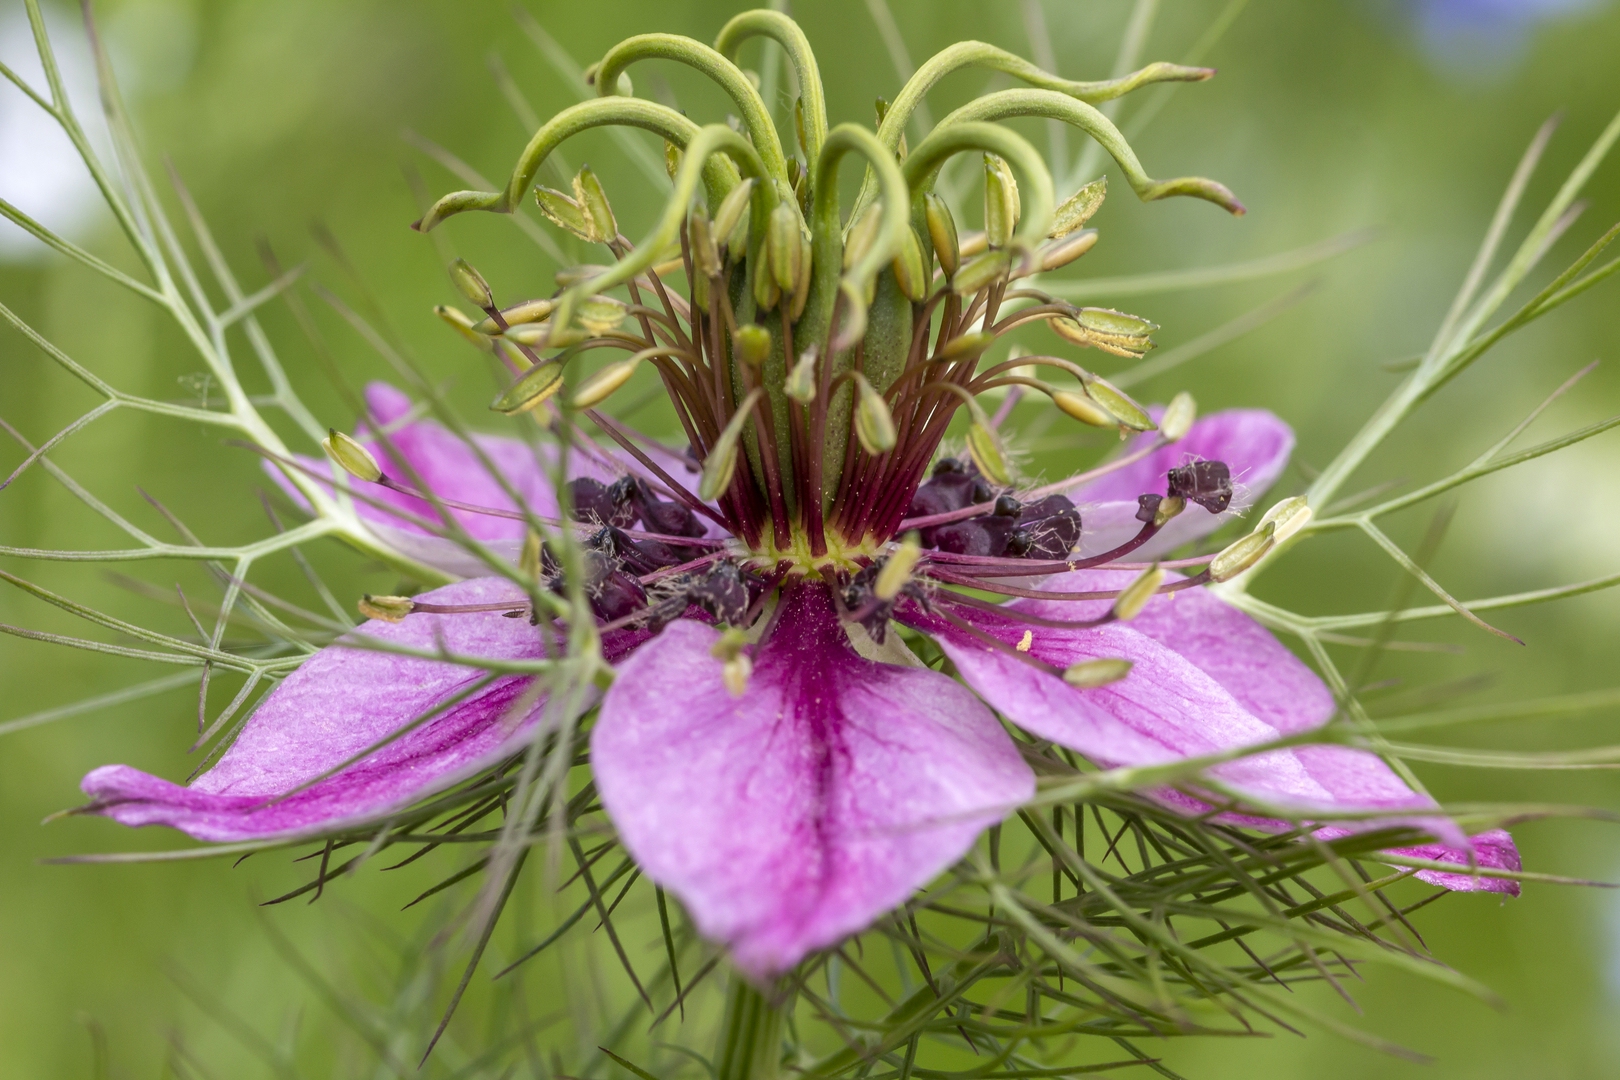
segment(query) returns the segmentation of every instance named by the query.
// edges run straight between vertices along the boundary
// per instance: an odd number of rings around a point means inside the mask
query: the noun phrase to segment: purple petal
[[[605,699],[592,739],[593,771],[603,800],[626,846],[649,877],[680,895],[702,933],[729,945],[736,963],[756,978],[787,969],[812,950],[855,933],[963,855],[980,831],[1033,794],[1033,776],[992,714],[965,687],[931,670],[881,664],[861,658],[850,645],[824,586],[810,583],[786,591],[769,637],[755,652],[753,673],[740,699],[722,685],[722,665],[709,652],[719,634],[693,621],[677,621],[625,663]]]
[[[1090,556],[1114,549],[1136,535],[1142,524],[1135,519],[1139,494],[1167,494],[1167,471],[1193,460],[1221,460],[1229,465],[1235,494],[1229,508],[1218,516],[1192,504],[1132,556],[1151,559],[1215,531],[1231,517],[1252,505],[1276,481],[1285,467],[1294,445],[1293,430],[1276,415],[1264,410],[1227,410],[1199,419],[1182,440],[1086,485],[1070,494],[1082,511],[1081,555]],[[1126,447],[1126,453],[1152,444],[1157,434],[1150,432],[1139,435]],[[1157,418],[1162,409],[1151,410]]]
[[[478,683],[482,673],[473,668],[334,644],[313,655],[264,700],[218,763],[185,788],[123,765],[104,766],[89,773],[81,784],[102,814],[127,825],[165,824],[205,841],[232,841],[309,834],[376,820],[469,777],[523,745],[539,721],[544,699],[527,699],[530,677],[505,676],[345,769],[279,802],[271,802],[391,735]],[[370,621],[355,633],[419,649],[442,645],[460,654],[504,659],[533,659],[544,655],[540,633],[525,619],[507,619],[496,612],[446,615],[416,614],[397,624]],[[423,599],[445,604],[475,604],[524,599],[519,589],[502,578],[465,581],[423,594]],[[608,648],[622,653],[644,636],[605,641]]]
[[[357,426],[356,435],[389,474],[404,483],[412,482],[400,459],[411,468],[424,486],[443,498],[509,513],[520,508],[462,438],[432,420],[405,421],[412,407],[408,396],[386,383],[373,382],[365,389],[369,418]],[[376,485],[362,485],[366,496],[382,505],[355,500],[356,512],[372,531],[398,551],[433,566],[470,577],[486,573],[488,568],[451,541],[440,538],[390,508],[431,521],[440,520],[429,502]],[[476,444],[536,516],[555,518],[560,511],[548,473],[555,464],[555,450],[549,442],[533,446],[513,438],[477,434]],[[620,448],[604,450],[593,445],[576,447],[567,464],[570,477],[589,477],[609,484],[627,471],[650,479],[651,471]],[[521,520],[452,509],[451,515],[474,537],[515,561],[527,528]],[[651,444],[643,447],[647,455],[679,483],[695,482],[695,475],[683,457]],[[302,507],[308,503],[276,466],[267,463],[271,477]],[[367,431],[369,427],[384,427],[399,456],[390,456]],[[321,459],[298,455],[297,460],[320,476],[327,475],[331,466]],[[710,523],[711,535],[719,530]]]
[[[970,613],[974,626],[1009,644],[1018,642],[1027,628],[1032,634],[1030,654],[1059,668],[1090,658],[1120,657],[1136,663],[1129,677],[1110,686],[1080,690],[948,627],[928,625],[969,684],[1021,726],[1108,765],[1142,765],[1213,753],[1324,725],[1336,711],[1332,694],[1314,673],[1253,619],[1200,589],[1157,597],[1127,626],[1111,625],[1088,630],[1030,627],[1009,616]],[[1436,833],[1445,843],[1427,846],[1419,857],[1470,865],[1469,840],[1444,817],[1423,813],[1437,804],[1409,788],[1377,755],[1348,747],[1312,746],[1270,752],[1209,770],[1222,783],[1262,801],[1303,811],[1391,811],[1390,816],[1354,826],[1364,828],[1404,824]],[[1018,601],[1007,608],[1051,619],[1086,620],[1105,613],[1107,601]],[[1131,581],[1132,573],[1089,571],[1048,577],[1046,587],[1078,592],[1116,590]],[[1517,869],[1517,854],[1506,832],[1476,838],[1476,857],[1485,865]],[[1517,892],[1516,882],[1424,871],[1417,876],[1448,888]],[[1166,792],[1166,801],[1195,813],[1208,809],[1196,800]],[[1245,817],[1246,824],[1281,828],[1281,823]]]

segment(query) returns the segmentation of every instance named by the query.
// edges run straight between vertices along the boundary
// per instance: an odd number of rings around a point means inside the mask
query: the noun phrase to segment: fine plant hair
[[[1417,1056],[1339,1019],[1294,988],[1320,982],[1344,997],[1371,967],[1391,967],[1493,1003],[1495,994],[1431,954],[1413,916],[1445,893],[1420,890],[1415,872],[1459,868],[1387,851],[1428,839],[1416,826],[1382,827],[1327,840],[1286,807],[1242,806],[1295,826],[1282,834],[1230,823],[1228,803],[1191,818],[1146,794],[1182,784],[1220,793],[1209,767],[1269,749],[1328,743],[1374,752],[1420,793],[1411,763],[1531,770],[1616,766],[1620,747],[1551,752],[1468,750],[1408,741],[1420,731],[1613,706],[1620,691],[1372,718],[1362,675],[1415,621],[1461,620],[1460,632],[1510,636],[1490,623],[1494,613],[1620,585],[1616,574],[1535,591],[1460,600],[1384,530],[1382,519],[1620,426],[1619,416],[1519,449],[1522,432],[1590,369],[1579,370],[1464,468],[1409,489],[1345,496],[1372,452],[1494,346],[1616,274],[1615,224],[1515,308],[1509,303],[1579,216],[1579,194],[1620,136],[1617,115],[1510,252],[1502,247],[1554,126],[1538,132],[1513,175],[1469,272],[1429,346],[1397,388],[1303,492],[1315,515],[1241,575],[1205,588],[1299,645],[1334,692],[1339,710],[1328,726],[1259,746],[1157,766],[1100,769],[1052,743],[1013,731],[1039,791],[945,875],[861,934],[813,956],[760,995],[727,981],[725,958],[624,852],[595,792],[587,745],[598,689],[610,678],[580,573],[584,534],[567,516],[567,460],[601,452],[566,393],[509,425],[540,452],[565,503],[559,520],[537,514],[486,456],[482,465],[561,564],[568,587],[554,592],[504,551],[471,535],[419,476],[397,478],[436,511],[416,523],[523,590],[532,617],[567,629],[546,658],[519,661],[346,640],[534,681],[547,716],[523,752],[384,821],[307,836],[60,861],[179,860],[297,852],[301,884],[268,901],[324,900],[362,866],[434,865],[437,880],[412,899],[434,912],[426,933],[368,928],[398,965],[394,985],[362,992],[324,973],[264,919],[265,932],[380,1075],[746,1076],[762,1055],[784,1071],[831,1077],[1039,1077],[1107,1070],[1175,1075],[1150,1047],[1163,1038],[1324,1030],[1396,1055]],[[198,404],[129,394],[0,304],[0,319],[100,399],[68,425],[36,442],[4,418],[23,457],[0,488],[42,470],[128,543],[98,551],[0,547],[11,567],[27,562],[200,564],[217,589],[208,599],[124,579],[158,609],[179,607],[192,631],[171,633],[115,616],[0,567],[6,583],[96,628],[87,636],[1,625],[6,634],[163,666],[161,673],[125,689],[0,723],[2,734],[198,684],[198,771],[225,749],[267,690],[355,624],[352,593],[318,575],[302,550],[333,539],[425,586],[449,577],[379,538],[355,511],[369,496],[336,463],[316,474],[297,460],[329,434],[288,376],[258,312],[281,302],[328,357],[310,304],[328,307],[388,364],[428,414],[481,454],[472,428],[367,299],[354,304],[270,257],[255,289],[229,266],[177,174],[154,180],[85,4],[113,157],[102,161],[69,101],[37,0],[25,0],[46,82],[42,88],[0,71],[62,127],[95,180],[129,251],[117,267],[0,200],[0,213],[62,255],[159,309],[203,365],[212,392]],[[145,531],[53,461],[53,452],[91,425],[128,411],[199,426],[277,468],[303,498],[302,521],[267,500],[263,536],[245,543],[216,544],[153,500],[179,540]],[[597,97],[568,53],[522,10],[516,18],[540,57],[590,101],[645,181],[679,188],[669,204],[675,256],[609,238],[642,328],[635,348],[657,350],[654,324],[684,335],[700,298],[665,286],[665,277],[692,273],[687,214],[700,184],[735,184],[724,156],[673,174],[634,127],[651,128],[636,97]],[[1156,6],[1139,2],[1112,77],[1119,86],[1081,153],[1041,90],[996,90],[938,125],[1046,117],[1049,161],[1014,161],[1027,190],[1067,194],[1115,154],[1144,200],[1177,193],[1143,175],[1119,129],[1134,137],[1161,107],[1167,85],[1114,129]],[[1338,616],[1293,611],[1256,598],[1251,585],[1298,546],[1332,532],[1358,532],[1434,600]],[[1004,275],[956,311],[1064,311],[1088,295],[1133,296],[1294,273],[1359,243],[1354,235],[1231,266],[1100,281],[1028,275],[1003,306]],[[764,16],[719,51],[733,57],[749,32],[767,35],[758,98],[774,103],[792,65],[812,140],[827,137],[825,112],[793,32]],[[1122,389],[1167,372],[1271,319],[1304,296],[1294,286],[1224,326],[1110,378]],[[276,1075],[300,1076],[298,1049],[221,1005],[179,970],[181,989]],[[517,235],[578,282],[550,231],[520,206],[539,168],[567,175],[555,162],[524,162],[501,198]],[[1479,802],[1437,810],[1470,833],[1545,816],[1608,816],[1584,807]],[[924,145],[932,60],[905,86],[877,130]],[[562,1016],[535,1013],[536,971],[593,990]],[[408,133],[429,160],[478,190],[496,187],[447,149]],[[265,563],[296,560],[308,593],[280,596],[255,580]],[[868,1],[903,81],[912,62],[883,0]],[[494,68],[503,95],[531,130],[541,121],[504,68]],[[1478,874],[1537,884],[1577,884],[1546,873],[1478,868]],[[967,58],[1036,84],[1057,77],[984,56]],[[725,148],[725,136],[686,121],[687,147]],[[492,375],[511,380],[501,362],[536,353],[481,346]],[[496,1019],[495,1036],[457,1015],[464,996]],[[923,636],[896,630],[926,664],[946,663]],[[947,165],[936,190],[963,199],[964,179]],[[1224,14],[1186,62],[1193,65],[1232,20]],[[335,367],[332,379],[356,415],[365,409]],[[875,167],[848,221],[878,196]],[[785,1009],[781,1027],[764,1026],[749,1010]],[[176,1069],[197,1067],[177,1035]],[[743,123],[778,128],[771,108]],[[1328,646],[1359,650],[1349,670]]]

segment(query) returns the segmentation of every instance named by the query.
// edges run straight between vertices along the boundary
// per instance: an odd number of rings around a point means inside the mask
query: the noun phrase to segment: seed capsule
[[[380,597],[364,593],[357,605],[359,611],[368,618],[397,624],[414,611],[414,601],[409,597],[386,595]]]
[[[873,581],[873,593],[879,600],[889,601],[897,597],[907,582],[920,557],[921,551],[920,538],[914,530],[906,533],[899,544],[891,553]]]
[[[857,389],[857,405],[855,415],[855,430],[862,447],[870,454],[875,456],[893,450],[897,441],[897,433],[892,414],[884,398],[862,374],[854,373],[854,379]]]
[[[321,442],[323,449],[330,458],[353,477],[370,482],[375,482],[382,478],[383,473],[375,458],[366,447],[351,437],[334,429],[329,429],[329,436]]]
[[[985,176],[984,217],[987,240],[991,248],[1004,247],[1012,237],[1021,213],[1020,197],[1016,181],[1006,160],[994,154],[984,154]]]
[[[948,206],[939,195],[929,192],[925,197],[925,220],[935,255],[947,276],[954,275],[961,261],[956,225]]]
[[[1193,397],[1186,390],[1176,394],[1165,409],[1159,425],[1161,437],[1170,442],[1178,441],[1186,435],[1197,417],[1197,405]]]
[[[1165,578],[1165,572],[1155,564],[1132,581],[1117,597],[1112,609],[1112,613],[1118,621],[1127,621],[1137,616],[1157,592]]]
[[[448,269],[452,281],[467,299],[479,307],[486,310],[494,306],[493,296],[488,283],[474,268],[463,259],[457,258],[452,261]]]
[[[1053,224],[1048,236],[1056,239],[1064,237],[1082,228],[1102,204],[1106,195],[1107,178],[1100,178],[1085,185],[1058,207],[1054,214]]]
[[[1083,689],[1099,687],[1119,681],[1127,677],[1134,665],[1132,661],[1119,658],[1101,658],[1079,662],[1065,669],[1063,676],[1064,681],[1073,687]]]
[[[590,240],[599,243],[609,243],[617,237],[616,221],[607,197],[598,177],[586,164],[574,177],[572,183],[575,201],[582,209]]]
[[[562,376],[563,364],[560,359],[552,359],[533,365],[490,405],[491,410],[508,415],[515,415],[534,408],[562,389]]]

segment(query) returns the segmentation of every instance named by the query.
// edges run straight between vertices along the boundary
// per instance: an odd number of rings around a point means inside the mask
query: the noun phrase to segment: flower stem
[[[775,1080],[779,1074],[783,1024],[786,1011],[775,1006],[740,974],[733,974],[727,994],[726,1011],[716,1058],[717,1080]]]

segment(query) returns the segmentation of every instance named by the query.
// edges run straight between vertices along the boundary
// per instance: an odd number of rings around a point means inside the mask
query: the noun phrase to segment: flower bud
[[[1102,204],[1106,194],[1106,178],[1100,178],[1083,186],[1072,196],[1063,202],[1054,213],[1053,225],[1047,236],[1056,239],[1062,238],[1082,228]]]
[[[851,224],[847,230],[843,252],[842,266],[845,271],[850,270],[864,258],[876,241],[881,229],[882,215],[881,199],[868,206]]]
[[[352,476],[364,481],[375,482],[382,478],[383,473],[376,459],[366,447],[351,437],[334,429],[329,429],[329,436],[321,442],[323,449],[330,458]]]
[[[873,593],[878,599],[886,602],[896,598],[907,582],[920,557],[921,549],[919,534],[915,531],[909,531],[901,539],[879,571],[873,583]]]
[[[1118,621],[1127,621],[1137,616],[1155,595],[1165,579],[1165,572],[1156,564],[1141,574],[1120,592],[1112,608],[1112,614]]]
[[[605,365],[590,377],[576,390],[571,399],[572,406],[577,409],[587,409],[595,407],[627,382],[641,362],[641,357],[632,357]]]
[[[984,218],[987,241],[991,248],[1004,247],[1012,237],[1020,216],[1021,208],[1018,187],[1009,165],[1003,158],[993,154],[984,154],[985,175]]]
[[[1257,528],[1262,527],[1269,523],[1274,524],[1275,530],[1273,538],[1274,544],[1281,544],[1309,522],[1313,516],[1313,511],[1305,497],[1295,496],[1280,501],[1268,510],[1262,518]]]
[[[961,296],[971,296],[1000,277],[1006,274],[1010,265],[1010,258],[1006,252],[997,250],[983,253],[960,266],[952,278],[951,284],[954,291]]]
[[[747,643],[745,632],[738,627],[729,627],[724,630],[711,648],[711,655],[722,662],[722,680],[728,692],[734,697],[740,697],[745,693],[752,670],[751,659],[744,650]]]
[[[1122,680],[1129,674],[1134,665],[1132,661],[1120,658],[1100,658],[1073,664],[1064,671],[1063,680],[1072,687],[1083,689],[1100,687]]]
[[[741,433],[763,391],[756,388],[747,395],[716,440],[704,461],[698,492],[700,498],[706,501],[715,500],[730,487],[737,466]]]
[[[900,291],[906,298],[914,303],[921,303],[927,299],[930,283],[921,243],[914,231],[907,229],[906,239],[891,265]]]
[[[722,262],[713,224],[701,206],[694,206],[688,215],[688,236],[694,270],[703,277],[716,277],[722,272]]]
[[[1007,486],[1013,482],[1005,451],[1000,440],[983,411],[976,402],[969,401],[971,422],[967,436],[967,445],[971,459],[981,474],[993,484]]]
[[[1153,430],[1156,426],[1147,412],[1130,398],[1105,380],[1091,374],[1085,381],[1086,392],[1092,399],[1110,412],[1124,427],[1139,431]]]
[[[583,240],[592,241],[592,224],[588,219],[584,208],[573,198],[561,192],[542,186],[537,186],[535,190],[537,204],[542,214],[556,226]]]
[[[766,260],[774,283],[785,293],[792,293],[797,283],[800,267],[802,238],[798,212],[789,204],[781,201],[770,215],[766,243]]]
[[[1096,230],[1087,229],[1079,231],[1059,240],[1054,241],[1042,246],[1039,252],[1039,267],[1042,272],[1049,272],[1057,270],[1069,264],[1088,252],[1097,242],[1099,235]]]
[[[784,383],[784,393],[792,400],[802,405],[807,405],[814,401],[817,391],[816,370],[817,350],[812,346],[803,353],[790,371]]]
[[[1197,406],[1193,397],[1186,390],[1176,394],[1165,409],[1159,425],[1161,437],[1170,442],[1180,441],[1190,429],[1197,416]]]
[[[953,216],[943,198],[932,191],[925,196],[925,220],[935,255],[947,276],[954,275],[961,261],[957,232]]]
[[[577,307],[576,312],[580,325],[594,336],[598,336],[618,327],[627,318],[628,308],[624,302],[610,296],[596,295],[581,301]]]
[[[457,258],[450,263],[448,270],[452,281],[467,299],[479,307],[486,310],[494,306],[493,296],[489,286],[483,277],[463,259]]]
[[[529,529],[526,533],[524,542],[520,552],[519,565],[520,572],[531,581],[539,581],[542,575],[544,552],[542,539],[539,533],[533,529]]]
[[[747,178],[731,190],[721,203],[715,216],[713,234],[717,242],[724,243],[730,256],[735,259],[746,253],[748,237],[747,211],[751,195],[756,183],[755,178]]]
[[[490,340],[476,328],[481,324],[476,324],[464,313],[458,309],[444,305],[438,305],[433,309],[435,314],[448,324],[461,336],[475,346],[486,351],[490,348]]]
[[[764,326],[752,322],[738,327],[733,337],[734,351],[739,360],[753,368],[759,368],[771,354],[773,343],[770,331]]]
[[[515,415],[532,409],[551,397],[562,388],[563,362],[553,359],[534,364],[491,404],[490,409],[508,415]]]
[[[574,177],[572,183],[575,202],[581,207],[591,241],[599,243],[607,243],[616,239],[618,233],[614,215],[600,180],[589,166],[585,164]]]
[[[1067,415],[1088,425],[1100,428],[1116,428],[1120,426],[1117,418],[1082,391],[1053,390],[1049,391],[1052,401]]]
[[[860,443],[867,453],[875,456],[893,450],[897,441],[897,433],[893,416],[884,398],[865,377],[857,372],[854,376],[857,392],[857,401],[854,427]]]
[[[387,595],[379,596],[364,593],[357,605],[359,612],[369,619],[379,620],[394,623],[400,622],[414,611],[414,601],[408,597]]]
[[[1209,565],[1209,575],[1214,582],[1223,582],[1229,580],[1251,567],[1275,545],[1276,522],[1266,522],[1254,531],[1230,545],[1215,557]]]

